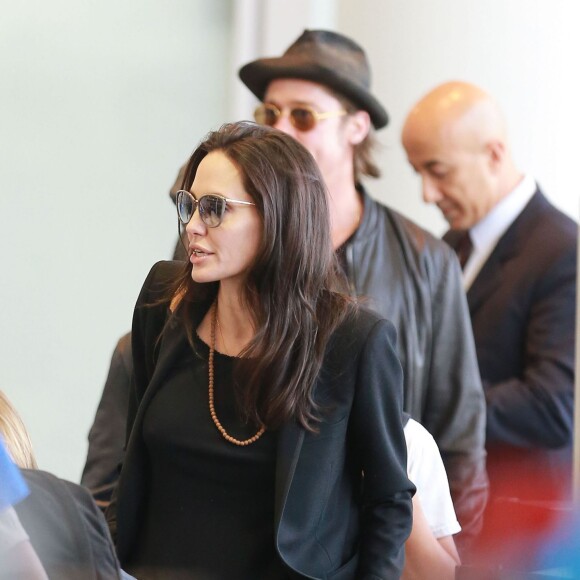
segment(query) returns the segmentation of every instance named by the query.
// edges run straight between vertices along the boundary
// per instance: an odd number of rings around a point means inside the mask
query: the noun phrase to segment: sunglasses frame
[[[285,113],[275,105],[271,103],[262,103],[254,110],[254,119],[260,124],[270,126],[274,126],[282,117],[287,116],[294,128],[302,132],[309,132],[315,128],[319,121],[332,117],[345,116],[348,112],[344,109],[339,109],[322,113],[318,112],[312,107],[308,105],[302,105],[291,107],[289,111]],[[312,125],[304,129],[298,125],[293,115],[294,111],[306,111],[312,115],[313,121]],[[272,111],[276,117],[272,125],[259,121],[258,116],[268,110]]]
[[[184,226],[188,225],[196,211],[199,211],[200,218],[205,225],[210,228],[218,227],[222,224],[224,214],[228,203],[231,204],[245,206],[253,206],[257,205],[253,202],[231,199],[216,193],[203,195],[199,200],[190,192],[186,190],[178,190],[176,193],[176,206],[179,222]],[[201,208],[200,204],[203,199],[208,197],[218,198],[224,202],[223,210],[219,218],[218,223],[214,225],[206,222],[206,214]],[[187,222],[182,219],[179,209],[181,199],[185,195],[191,199],[193,205],[193,209]]]

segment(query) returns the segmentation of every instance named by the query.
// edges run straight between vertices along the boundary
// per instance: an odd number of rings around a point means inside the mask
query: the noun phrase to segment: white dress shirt
[[[515,189],[505,197],[481,220],[474,226],[469,231],[473,246],[472,252],[464,267],[462,277],[464,290],[468,290],[477,276],[500,239],[526,206],[537,189],[536,181],[529,175],[525,175]]]

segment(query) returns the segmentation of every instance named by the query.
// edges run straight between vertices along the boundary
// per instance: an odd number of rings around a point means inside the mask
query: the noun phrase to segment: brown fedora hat
[[[240,79],[258,99],[262,100],[269,84],[272,80],[280,78],[292,78],[308,80],[324,85],[351,100],[355,105],[368,112],[375,128],[379,129],[387,125],[389,119],[386,111],[379,101],[370,93],[370,67],[365,53],[359,45],[345,36],[335,32],[324,30],[305,30],[302,34],[286,51],[280,58],[264,58],[253,61],[243,66],[239,72]]]

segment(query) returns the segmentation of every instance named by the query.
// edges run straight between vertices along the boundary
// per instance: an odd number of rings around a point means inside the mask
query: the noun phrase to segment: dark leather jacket
[[[366,300],[369,307],[394,323],[398,331],[398,351],[404,372],[405,393],[404,410],[427,428],[437,442],[445,464],[456,511],[463,530],[459,537],[460,543],[468,540],[479,531],[488,491],[487,477],[485,471],[485,401],[480,379],[470,320],[456,256],[447,245],[396,212],[372,200],[361,187],[364,203],[363,219],[355,234],[343,245],[345,263],[351,293]]]

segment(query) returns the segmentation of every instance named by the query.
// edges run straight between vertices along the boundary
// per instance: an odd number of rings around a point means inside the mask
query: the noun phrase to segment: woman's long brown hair
[[[252,198],[261,217],[263,228],[262,240],[254,263],[249,274],[242,299],[252,314],[256,331],[254,338],[243,352],[234,370],[238,401],[245,418],[273,429],[295,419],[308,430],[315,430],[322,410],[315,403],[314,388],[331,334],[350,310],[352,302],[343,290],[343,277],[332,248],[326,187],[314,159],[306,149],[291,137],[277,130],[247,122],[225,124],[221,129],[210,133],[194,152],[186,168],[182,189],[190,189],[202,158],[214,151],[222,151],[239,170],[245,190]],[[174,315],[184,324],[191,343],[194,332],[192,310],[200,300],[208,300],[217,294],[218,283],[198,284],[191,279],[192,265],[188,262],[178,279],[170,287],[165,299],[177,303]]]

